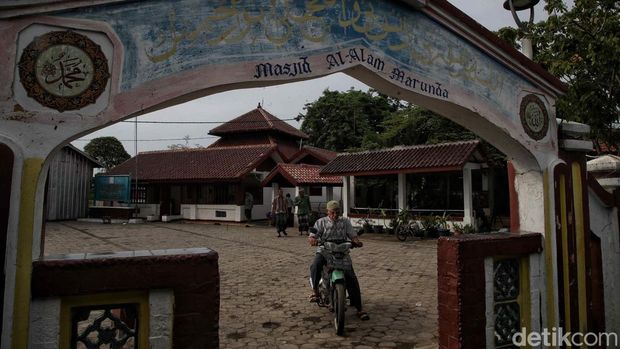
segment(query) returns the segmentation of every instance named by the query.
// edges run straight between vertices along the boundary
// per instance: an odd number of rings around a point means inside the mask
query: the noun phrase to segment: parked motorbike
[[[350,241],[334,241],[323,243],[323,255],[327,262],[324,266],[322,276],[319,282],[319,296],[316,303],[321,307],[327,307],[330,311],[334,313],[334,325],[337,335],[343,335],[345,326],[346,300],[347,298],[345,272],[352,269],[352,263],[349,254],[351,248],[355,247]]]

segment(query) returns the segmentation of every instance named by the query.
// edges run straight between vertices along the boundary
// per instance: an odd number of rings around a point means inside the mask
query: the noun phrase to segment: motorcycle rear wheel
[[[333,304],[334,310],[334,324],[336,331],[336,335],[342,336],[344,332],[345,322],[346,298],[346,292],[345,285],[341,283],[335,284]]]
[[[396,230],[396,234],[399,241],[406,241],[409,234],[408,233],[408,228],[404,225],[399,225]]]

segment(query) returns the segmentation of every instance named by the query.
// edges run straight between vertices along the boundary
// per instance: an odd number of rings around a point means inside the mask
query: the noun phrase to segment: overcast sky
[[[367,86],[344,74],[339,73],[322,78],[278,86],[230,91],[197,99],[186,103],[140,116],[138,121],[193,121],[226,122],[256,107],[259,102],[270,112],[281,119],[291,119],[304,112],[304,106],[320,97],[325,89],[345,91],[351,88],[367,90]],[[208,131],[219,124],[172,125],[168,124],[138,124],[138,152],[164,149],[173,144],[185,144],[184,137],[190,136],[189,145],[193,146],[197,145],[206,146],[212,143],[216,138],[208,135]],[[510,12],[503,9],[503,0],[448,0],[453,4],[484,26],[491,30],[496,30],[504,26],[515,26]],[[134,123],[121,122],[83,137],[72,143],[81,149],[87,144],[87,140],[103,136],[114,136],[120,140],[129,154],[134,155]],[[535,7],[536,20],[545,19],[544,0]],[[521,11],[521,19],[525,21],[529,11]],[[287,121],[297,129],[300,125],[294,121]]]

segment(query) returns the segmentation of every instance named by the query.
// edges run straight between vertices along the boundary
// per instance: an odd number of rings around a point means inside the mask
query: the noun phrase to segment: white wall
[[[181,204],[181,215],[183,219],[194,220],[231,221],[238,222],[245,221],[245,217],[244,206],[230,205],[183,204]],[[267,213],[271,211],[272,194],[273,192],[271,187],[263,188],[263,204],[254,204],[252,212],[252,220],[263,220],[267,219]],[[313,210],[321,209],[322,213],[325,211],[326,195],[326,188],[323,186],[322,196],[310,196],[311,205]],[[140,207],[140,217],[145,217],[148,215],[159,215],[159,205],[153,204],[143,204],[138,206]],[[338,187],[333,189],[333,196],[334,200],[340,200],[341,196],[341,188]],[[285,196],[288,192],[291,196],[291,200],[295,198],[295,188],[282,188]],[[226,217],[216,217],[216,211],[226,211]]]
[[[243,206],[231,205],[227,205],[185,204],[181,204],[181,215],[184,219],[193,220],[203,220],[226,221],[241,221]],[[225,217],[216,217],[216,211],[222,211],[226,213]]]
[[[325,206],[327,202],[327,187],[322,187],[322,196],[310,196],[310,200],[313,211],[317,211],[324,214],[326,210]],[[342,197],[342,187],[333,187],[333,201],[340,201]],[[307,189],[306,191],[307,195],[309,193]]]
[[[144,218],[145,218],[150,215],[156,216],[160,216],[160,205],[158,204],[136,204],[139,208],[139,217]]]

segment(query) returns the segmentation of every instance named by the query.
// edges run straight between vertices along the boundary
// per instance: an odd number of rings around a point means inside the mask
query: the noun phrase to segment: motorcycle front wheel
[[[345,306],[346,298],[346,292],[345,285],[341,283],[335,284],[333,304],[334,308],[334,323],[337,335],[341,336],[344,332],[345,322],[345,316],[346,304]]]

